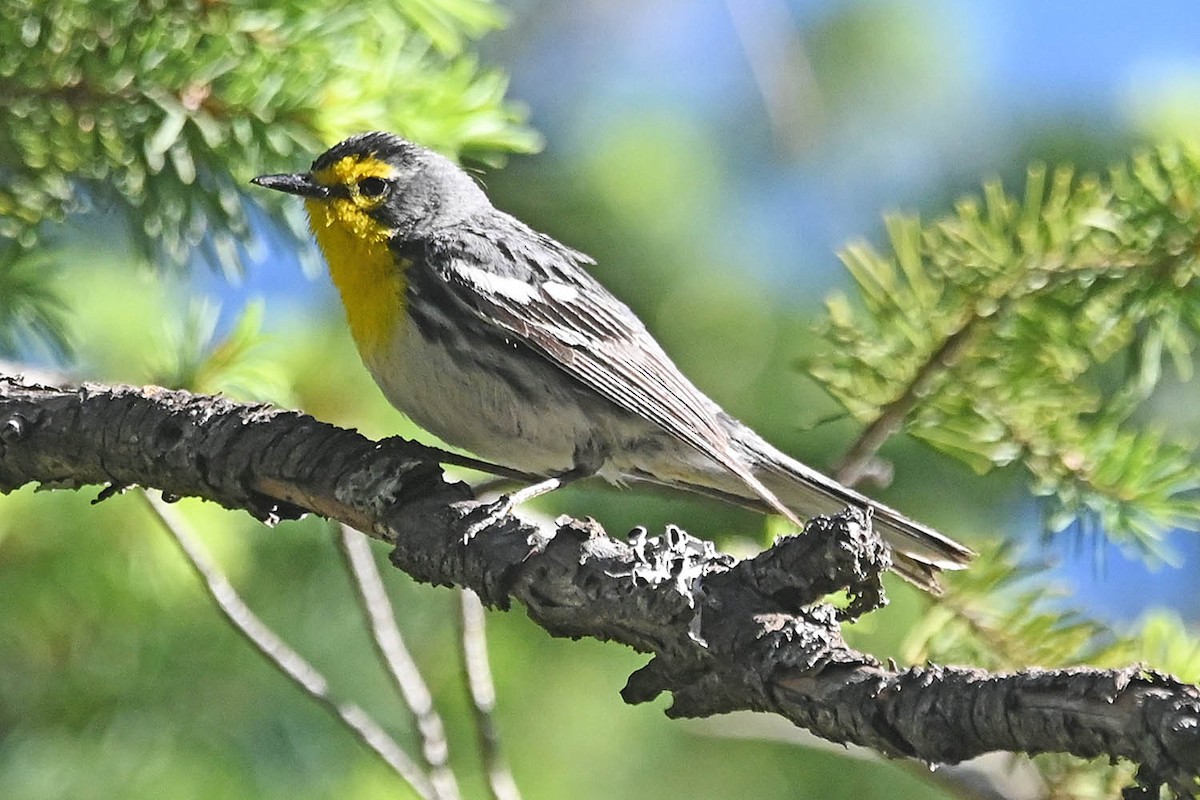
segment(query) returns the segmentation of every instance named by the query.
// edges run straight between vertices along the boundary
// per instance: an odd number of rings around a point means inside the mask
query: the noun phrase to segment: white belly
[[[519,389],[494,374],[482,371],[472,360],[488,357],[486,350],[467,358],[452,356],[449,350],[425,339],[410,320],[407,329],[395,337],[392,346],[366,363],[388,400],[423,428],[448,443],[467,450],[484,459],[536,474],[555,474],[575,467],[580,448],[601,447],[607,452],[613,432],[611,420],[598,419],[581,407],[578,393],[568,378],[540,361],[520,372],[524,384]],[[494,360],[508,355],[496,349],[490,357]]]

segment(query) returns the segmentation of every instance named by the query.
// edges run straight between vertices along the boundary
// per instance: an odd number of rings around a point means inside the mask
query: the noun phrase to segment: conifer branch
[[[984,317],[976,315],[971,317],[959,328],[948,335],[920,367],[898,397],[881,408],[874,420],[863,429],[846,452],[836,470],[837,480],[852,487],[860,483],[880,449],[887,440],[901,430],[908,416],[920,401],[921,395],[928,392],[939,376],[954,365],[968,347],[972,338]]]
[[[960,200],[953,215],[925,224],[911,217],[888,218],[889,250],[882,252],[862,243],[849,247],[842,256],[858,287],[859,303],[839,296],[830,299],[823,331],[829,347],[811,360],[810,371],[866,426],[846,457],[839,475],[853,484],[890,434],[902,429],[983,472],[1017,461],[1026,467],[1033,493],[1047,498],[1047,528],[1058,531],[1079,521],[1102,529],[1109,537],[1153,552],[1165,531],[1175,527],[1200,528],[1200,503],[1190,489],[1200,482],[1200,461],[1190,437],[1161,429],[1134,412],[1154,394],[1169,363],[1187,379],[1200,338],[1200,146],[1174,143],[1138,155],[1103,180],[1033,166],[1022,197],[1009,196],[997,182],[986,184],[982,200]]]

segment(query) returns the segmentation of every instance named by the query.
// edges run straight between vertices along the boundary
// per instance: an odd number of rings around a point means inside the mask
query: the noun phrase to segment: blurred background
[[[479,173],[496,205],[598,260],[598,278],[636,310],[688,375],[723,406],[790,453],[820,468],[835,463],[858,429],[797,363],[813,345],[812,323],[828,293],[849,284],[836,252],[852,240],[883,241],[882,212],[901,209],[936,218],[993,175],[1017,192],[1033,160],[1102,172],[1142,142],[1193,134],[1200,119],[1200,8],[1184,0],[1130,3],[759,0],[614,0],[561,3],[515,0],[504,5],[509,23],[478,42],[479,60],[510,75],[508,97],[524,106],[545,150]],[[0,502],[0,797],[180,797],[405,797],[390,774],[224,626],[136,498],[120,497],[92,507],[90,493],[51,496],[25,489]],[[644,657],[607,644],[552,641],[516,611],[488,616],[502,730],[518,783],[528,798],[887,797],[964,796],[913,768],[795,742],[767,722],[674,722],[664,716],[665,701],[627,708],[617,693]],[[385,403],[356,357],[329,279],[261,214],[252,215],[248,270],[236,277],[204,267],[164,273],[133,265],[133,246],[100,208],[62,234],[69,264],[60,281],[76,355],[66,364],[31,348],[31,360],[94,380],[164,382],[187,371],[184,341],[229,338],[248,308],[260,309],[264,337],[220,388],[238,396],[240,385],[371,436],[420,434]],[[1152,565],[1081,533],[1042,542],[1038,509],[1015,473],[978,476],[922,445],[897,437],[882,452],[895,466],[896,479],[879,496],[975,546],[1002,536],[1022,543],[1024,558],[1053,566],[1039,578],[1062,588],[1062,601],[1118,628],[1166,606],[1194,627],[1200,608],[1196,535],[1182,531],[1169,539],[1175,563]],[[328,674],[339,691],[367,705],[403,737],[411,725],[387,693],[326,525],[312,519],[268,529],[199,502],[179,504],[256,610]],[[614,532],[671,522],[744,552],[760,546],[773,533],[759,517],[687,497],[584,486],[552,495],[540,509],[594,516]],[[469,797],[481,791],[454,650],[453,595],[387,571],[404,630],[450,724],[451,745]],[[897,584],[894,605],[855,626],[855,644],[885,656],[901,654],[906,629],[923,617],[925,600]],[[1179,425],[1194,424],[1195,409],[1180,409]],[[294,150],[296,170],[317,154]]]

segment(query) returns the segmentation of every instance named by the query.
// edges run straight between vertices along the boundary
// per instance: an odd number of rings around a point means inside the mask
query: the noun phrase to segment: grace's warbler
[[[363,360],[388,400],[428,431],[481,457],[522,472],[549,478],[548,487],[571,478],[598,475],[614,482],[647,481],[712,495],[782,515],[799,525],[799,515],[837,511],[848,505],[872,509],[875,525],[892,547],[895,569],[913,582],[932,589],[938,569],[962,568],[973,554],[967,548],[788,457],[725,412],[687,380],[634,314],[585,270],[592,260],[494,208],[476,182],[448,159],[389,133],[375,132],[352,136],[318,157],[308,172],[257,177],[254,184],[304,197],[312,229],[344,303],[351,331]]]

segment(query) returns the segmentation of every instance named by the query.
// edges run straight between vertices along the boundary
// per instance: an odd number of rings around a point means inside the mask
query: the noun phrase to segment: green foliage
[[[504,101],[505,79],[462,53],[467,43],[503,23],[503,16],[489,0],[377,0],[336,6],[296,1],[268,4],[106,0],[15,0],[0,5],[0,93],[6,112],[0,126],[0,245],[4,243],[0,280],[18,280],[13,268],[36,243],[46,224],[86,210],[118,215],[138,254],[158,269],[199,260],[232,274],[241,270],[252,204],[264,203],[287,218],[295,235],[304,235],[299,208],[267,195],[246,199],[245,182],[258,173],[296,169],[334,140],[364,128],[390,128],[447,152],[491,155],[537,148],[537,136],[520,124],[522,113]],[[61,349],[54,300],[45,294],[0,313],[0,346],[32,333]]]
[[[251,302],[244,308],[227,335],[221,339],[216,338],[219,308],[213,301],[192,302],[180,320],[172,322],[162,338],[160,350],[153,358],[145,378],[149,383],[201,393],[220,393],[243,399],[256,399],[289,406],[292,397],[289,378],[280,362],[264,351],[265,340],[260,333],[264,309],[262,301]]]
[[[983,472],[1018,461],[1029,471],[1032,491],[1049,498],[1047,527],[1060,531],[1078,518],[1097,523],[1111,538],[1153,552],[1164,530],[1174,526],[1200,527],[1200,471],[1191,442],[1169,440],[1140,414],[1144,403],[1159,386],[1167,362],[1183,381],[1192,375],[1192,354],[1200,327],[1200,148],[1173,144],[1137,156],[1103,181],[1034,166],[1021,199],[1006,194],[997,182],[985,186],[982,203],[972,198],[960,201],[953,216],[925,225],[907,216],[889,218],[890,254],[859,243],[843,252],[843,260],[857,283],[865,314],[843,296],[831,298],[822,331],[829,347],[812,361],[811,371],[861,421],[899,413],[909,432]]]
[[[69,349],[65,323],[66,310],[57,293],[55,285],[59,276],[54,261],[44,252],[23,249],[14,242],[6,242],[0,239],[0,357],[15,358],[25,353],[27,343],[38,341],[48,345],[54,355],[61,356]]]
[[[947,577],[946,593],[909,632],[902,648],[903,659],[910,662],[967,663],[995,670],[1009,670],[1035,665],[1051,667],[1090,663],[1113,648],[1115,637],[1107,627],[1064,605],[1064,593],[1049,582],[1045,565],[1017,563],[1015,546],[1005,542],[985,549],[971,564],[971,569]]]
[[[1174,612],[1158,610],[1148,613],[1128,639],[1127,650],[1111,650],[1097,662],[1107,666],[1122,666],[1130,662],[1152,665],[1154,669],[1171,674],[1186,682],[1200,683],[1200,640]]]

